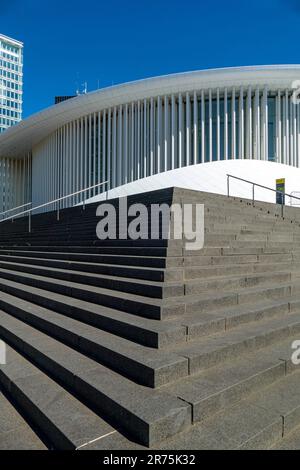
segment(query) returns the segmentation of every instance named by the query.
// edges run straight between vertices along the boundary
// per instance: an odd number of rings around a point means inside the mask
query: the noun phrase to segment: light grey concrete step
[[[213,309],[206,313],[202,313],[196,312],[192,314],[187,314],[183,317],[181,322],[185,327],[187,331],[187,340],[192,341],[204,336],[224,332],[248,323],[255,322],[278,316],[282,316],[297,308],[300,304],[299,300],[294,300],[292,304],[290,297],[278,301],[258,302],[252,305],[246,305],[242,306],[238,305],[214,311]]]
[[[259,255],[262,254],[277,254],[290,253],[292,249],[290,248],[292,247],[287,247],[286,245],[278,247],[265,246],[263,245],[259,247],[257,246],[241,244],[241,246],[240,247],[236,246],[232,247],[225,247],[221,249],[223,255],[234,255],[255,254]]]
[[[11,315],[68,345],[96,360],[100,363],[146,386],[157,387],[177,379],[188,374],[188,360],[173,353],[159,351],[153,348],[145,347],[78,321],[31,303],[27,303],[18,299],[14,308],[12,303],[7,304],[6,310]],[[9,322],[7,314],[2,311],[1,320]]]
[[[258,302],[275,301],[282,299],[288,299],[292,296],[297,296],[300,292],[300,284],[298,283],[291,282],[271,287],[269,286],[253,287],[244,289],[237,289],[234,291],[230,291],[221,293],[209,294],[187,295],[184,297],[186,306],[184,311],[188,314],[193,313],[206,313],[212,311],[219,311],[219,309],[226,309],[237,306],[242,307],[247,304],[252,305]]]
[[[47,450],[46,446],[32,429],[30,425],[29,425],[5,396],[0,391],[0,450]]]
[[[226,332],[211,336],[206,339],[200,339],[191,343],[184,347],[170,348],[180,356],[187,358],[189,362],[189,372],[191,375],[222,363],[233,359],[238,355],[244,355],[276,343],[281,340],[294,336],[300,332],[300,320],[299,313],[292,313],[281,317],[273,318],[257,323],[242,326]]]
[[[98,440],[115,432],[114,428],[92,411],[26,359],[7,345],[7,364],[0,367],[0,383],[27,417],[45,437],[52,449],[70,450],[85,446],[92,441]]]
[[[67,296],[28,286],[10,281],[6,281],[4,286],[0,281],[0,289],[1,293],[0,302],[0,308],[8,312],[13,312],[28,306],[28,301],[37,305],[90,325],[146,346],[157,348],[163,348],[175,343],[186,341],[186,328],[179,318],[162,322],[141,317],[80,300]]]
[[[210,278],[227,275],[231,276],[240,274],[244,274],[246,276],[253,273],[269,273],[300,270],[300,262],[294,261],[266,263],[256,261],[251,263],[251,262],[239,264],[210,265],[203,267],[196,266],[190,267],[185,267],[184,272],[184,276],[186,280],[195,279]]]
[[[243,274],[230,276],[222,275],[217,277],[205,279],[187,280],[185,282],[185,291],[186,295],[194,294],[207,293],[211,291],[221,291],[231,290],[264,285],[280,285],[280,283],[284,283],[291,280],[291,272],[269,272],[267,273],[260,273],[241,275]]]
[[[192,428],[178,436],[161,443],[159,449],[188,449],[192,450],[240,449],[268,449],[281,441],[283,435],[289,430],[295,430],[300,423],[299,411],[300,403],[299,389],[300,385],[300,376],[299,372],[277,381],[260,392],[254,394],[248,399],[241,402]]]
[[[286,451],[299,451],[300,449],[300,426],[299,426],[292,432],[288,434],[283,438],[277,441],[271,448],[271,450]],[[119,436],[121,437],[120,441],[124,443],[124,439],[123,436]]]
[[[186,256],[184,259],[184,267],[187,268],[195,267],[222,266],[233,265],[257,263],[259,254],[252,254],[238,255],[232,254],[234,255],[207,256],[206,255],[200,256]],[[292,256],[289,257],[292,259]]]
[[[144,445],[151,446],[177,433],[190,426],[191,422],[191,410],[189,405],[165,393],[137,385],[131,381],[69,347],[26,324],[12,317],[1,312],[0,337],[15,349],[28,357],[40,368],[55,380],[59,380],[62,384],[96,410],[103,418],[116,422],[128,433]]]
[[[264,387],[261,392],[254,392],[247,398],[231,406],[213,416],[195,424],[187,430],[155,446],[155,450],[241,450],[294,449],[299,449],[299,418],[298,411],[300,404],[299,396],[300,374],[298,372],[289,376],[278,377],[276,381]],[[127,439],[118,432],[89,446],[85,450],[122,450],[143,450],[144,448]],[[284,420],[290,418],[290,428],[294,431],[286,434],[287,430],[284,425]],[[270,404],[268,399],[270,395]]]
[[[262,390],[267,386],[288,374],[298,369],[292,363],[292,342],[299,337],[295,336],[259,351],[251,353],[245,357],[237,357],[227,363],[218,365],[197,375],[192,376],[179,381],[171,386],[167,385],[163,389],[191,404],[192,410],[193,422],[201,421],[225,409],[239,401],[246,398],[251,394]]]
[[[41,267],[37,265],[29,265],[25,264],[0,261],[0,273],[4,270],[13,270],[36,275],[57,279],[64,281],[70,281],[76,283],[122,291],[132,293],[138,295],[148,295],[149,297],[160,298],[183,295],[184,289],[181,281],[163,282],[132,279],[126,279],[115,276],[102,275],[98,274],[90,274],[83,272],[47,267]]]
[[[54,279],[28,274],[23,274],[17,271],[0,270],[0,282],[1,290],[9,293],[13,293],[11,286],[15,283],[22,284],[32,287],[40,288],[48,291],[46,302],[46,306],[51,305],[52,293],[56,293],[99,305],[147,318],[154,319],[177,317],[185,313],[185,308],[184,297],[178,298],[157,299],[148,297],[139,296],[129,293],[100,288],[66,281],[63,284]],[[17,284],[13,287],[18,288]]]
[[[10,250],[0,249],[0,254],[7,256],[17,256],[27,258],[38,258],[71,261],[98,264],[106,264],[132,266],[138,266],[162,268],[182,267],[183,261],[183,257],[171,257],[167,258],[163,257],[151,257],[124,255],[103,255],[95,253],[75,253],[60,251],[33,251],[13,249]]]
[[[69,270],[75,272],[80,272],[97,274],[111,276],[116,276],[122,278],[128,278],[161,282],[166,281],[174,281],[183,279],[183,272],[178,265],[176,268],[161,269],[150,267],[141,267],[137,266],[133,267],[119,264],[117,259],[115,259],[115,264],[93,263],[89,263],[81,261],[68,261],[57,259],[51,259],[40,257],[26,257],[0,254],[0,261],[4,261],[9,263],[26,264],[33,266],[39,266]]]
[[[37,287],[49,291],[48,298],[51,299],[51,292],[65,295],[85,301],[102,305],[111,308],[151,318],[165,318],[178,317],[185,313],[204,312],[208,312],[211,308],[215,309],[233,306],[239,304],[251,303],[255,301],[264,301],[270,299],[278,299],[297,294],[300,284],[293,282],[287,283],[272,287],[268,286],[237,289],[219,294],[209,295],[205,292],[197,295],[187,295],[183,297],[169,298],[164,300],[148,298],[118,291],[112,291],[95,287],[65,281],[61,284],[54,280],[39,276],[12,271],[4,270],[0,271],[0,280],[1,290],[5,292],[12,293],[10,287],[8,287],[10,282],[17,282],[28,286]]]

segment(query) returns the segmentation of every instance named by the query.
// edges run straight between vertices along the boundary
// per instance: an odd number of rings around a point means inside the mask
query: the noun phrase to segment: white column
[[[92,184],[92,138],[91,134],[92,126],[92,118],[91,114],[89,114],[88,125],[88,186],[90,187]],[[88,192],[89,197],[93,196],[92,195],[92,191],[90,189]]]
[[[172,137],[171,138],[171,148],[172,146],[171,153],[171,169],[174,169],[176,165],[175,163],[176,161],[176,144],[177,140],[176,123],[176,102],[174,94],[173,94],[171,98],[171,133]]]
[[[135,145],[135,140],[134,142],[135,136],[135,105],[133,102],[131,105],[131,143],[130,162],[130,181],[134,181],[134,167]]]
[[[198,162],[198,105],[197,94],[195,90],[193,100],[193,141],[194,139],[193,148],[193,164],[197,164]]]
[[[293,111],[293,150],[294,154],[293,163],[294,166],[297,166],[297,155],[298,157],[297,150],[297,109],[296,105],[293,101],[292,96],[291,97],[291,103]]]
[[[290,157],[290,144],[289,139],[290,129],[289,110],[289,94],[288,90],[286,90],[285,97],[285,112],[286,124],[285,128],[286,134],[285,133],[286,139],[286,164],[291,164]]]
[[[216,144],[217,152],[217,159],[219,162],[221,158],[220,149],[220,91],[218,87],[217,89],[217,140]]]
[[[157,101],[157,125],[156,129],[157,133],[157,157],[156,172],[159,173],[161,172],[161,168],[162,150],[162,111],[161,98],[162,97],[158,96]]]
[[[299,168],[299,157],[300,147],[300,104],[297,104],[297,167]]]
[[[111,154],[111,119],[112,111],[110,107],[108,111],[107,131],[107,178],[109,182],[109,188],[112,188],[113,181],[112,177],[112,173]]]
[[[141,171],[140,165],[141,167],[141,106],[140,99],[137,104],[137,146],[136,165],[137,179],[141,178],[140,177]]]
[[[104,110],[102,114],[102,182],[106,181],[109,179],[109,175],[107,175],[106,170],[106,163],[107,159],[106,154],[106,110]],[[103,187],[103,191],[106,190],[107,186],[106,184],[104,189]]]
[[[268,98],[268,90],[269,89],[265,88],[265,92],[266,96],[265,101],[266,99],[266,112],[266,145],[265,143],[266,150],[266,160],[268,160],[269,150],[269,130],[268,126],[269,120],[269,115]]]
[[[120,105],[118,111],[118,135],[117,156],[117,184],[118,186],[122,184],[124,175],[122,171],[123,161],[122,162],[123,157],[122,148],[122,140],[123,116],[122,118],[123,109],[122,105]]]
[[[179,150],[178,155],[179,159],[178,166],[180,169],[183,165],[183,142],[184,144],[183,137],[183,131],[184,133],[183,126],[183,101],[181,93],[179,95],[178,111],[179,113]]]
[[[190,165],[191,161],[191,111],[190,96],[188,92],[186,94],[186,156],[185,163],[187,166]]]
[[[96,148],[97,142],[97,115],[95,112],[93,115],[93,183],[92,183],[94,187],[97,183],[97,166],[96,168],[97,158]],[[97,188],[94,188],[92,192],[92,193],[94,197],[97,193]]]
[[[244,92],[243,87],[240,88],[239,105],[239,153],[238,158],[243,159],[244,157]]]
[[[232,93],[232,101],[231,106],[232,104],[231,115],[231,140],[232,140],[231,144],[232,150],[231,148],[231,153],[232,159],[236,159],[236,111],[235,96],[236,96],[235,92],[235,88],[233,88]]]
[[[147,118],[148,108],[148,104],[147,99],[144,99],[143,114],[143,124],[144,130],[143,137],[144,135],[143,148],[143,177],[144,177],[148,176],[147,167],[148,162],[147,155],[147,148],[148,122]]]
[[[249,85],[247,93],[246,108],[246,153],[245,157],[248,159],[252,159],[253,158],[252,151],[252,90],[250,86]]]
[[[124,182],[125,184],[128,183],[128,104],[125,105],[124,125]]]
[[[213,124],[212,119],[212,91],[213,90],[209,89],[209,161],[212,162],[213,158],[213,151],[212,153],[213,147],[213,141],[212,128]]]
[[[117,187],[117,167],[116,163],[117,153],[117,109],[115,106],[113,110],[112,132],[112,160],[111,167],[112,175],[113,187]]]
[[[259,160],[260,158],[261,160],[260,149],[260,93],[258,88],[256,88],[255,93],[254,115],[254,120],[253,124],[254,128],[254,146],[253,144],[254,150],[254,158]]]
[[[150,105],[150,176],[153,175],[154,171],[154,100],[151,96]]]
[[[206,160],[205,155],[205,95],[203,90],[202,89],[201,96],[201,161],[203,164]]]
[[[225,88],[224,93],[224,159],[227,160],[228,160],[228,92],[227,88]]]
[[[282,127],[281,106],[281,91],[279,90],[276,99],[277,97],[276,112],[276,148],[277,160],[275,160],[279,163],[283,163],[282,154]]]
[[[101,148],[102,144],[101,131],[101,112],[98,112],[98,125],[97,132],[98,130],[97,140],[98,144],[97,151],[97,184],[101,183],[104,180],[102,175],[102,181],[101,180]],[[96,193],[98,194],[104,190],[105,189],[101,186],[96,189]]]
[[[76,191],[78,191],[81,189],[80,184],[80,131],[79,120],[76,120]],[[58,197],[57,192],[57,186],[56,181],[58,180],[57,161],[57,145],[55,145],[55,150],[56,148],[55,155],[55,188],[54,195],[56,199]],[[76,203],[80,203],[80,195],[78,194],[76,198]]]
[[[163,171],[167,171],[169,168],[168,169],[169,153],[169,100],[167,94],[164,98],[164,158]]]

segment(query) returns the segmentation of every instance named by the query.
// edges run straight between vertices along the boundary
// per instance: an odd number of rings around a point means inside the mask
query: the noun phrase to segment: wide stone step
[[[45,445],[15,408],[1,391],[0,393],[0,421],[1,425],[0,434],[0,450],[46,450],[47,448]],[[0,372],[0,382],[1,380],[1,370]]]
[[[250,266],[248,265],[263,263],[261,264],[274,263],[285,263],[294,261],[298,261],[293,253],[279,253],[277,254],[232,254],[226,254],[219,256],[198,256],[190,257],[186,256],[184,259],[184,265],[186,268],[195,267],[205,267],[212,266],[217,267],[237,265],[245,265]]]
[[[255,393],[248,398],[202,423],[194,426],[189,430],[160,444],[157,448],[162,449],[208,450],[227,449],[239,450],[268,449],[276,444],[280,443],[281,439],[299,426],[300,422],[300,397],[299,393],[300,381],[300,374],[296,373],[277,381],[272,385],[259,392]],[[122,448],[119,441],[119,448]],[[100,443],[99,447],[105,443]]]
[[[287,282],[291,280],[291,271],[283,272],[260,273],[231,276],[222,275],[206,279],[186,280],[185,283],[185,291],[186,295],[208,292],[212,291],[241,289],[244,288],[265,285],[273,285]]]
[[[178,252],[180,257],[182,253],[182,249],[165,247],[123,247],[91,246],[73,245],[75,246],[66,245],[62,247],[61,245],[54,245],[50,247],[42,243],[39,245],[34,246],[21,244],[2,245],[0,244],[0,249],[3,249],[12,251],[16,250],[37,251],[55,252],[74,253],[93,254],[116,255],[136,256],[155,257],[164,257],[172,253],[176,257]],[[219,254],[221,250],[217,250]]]
[[[295,309],[300,299],[294,299],[288,297],[279,301],[271,300],[264,302],[257,302],[252,305],[238,305],[217,310],[211,309],[208,313],[196,312],[192,314],[187,314],[182,318],[181,323],[186,327],[186,336],[188,341],[192,341],[205,336],[205,337],[217,333],[221,333],[251,322],[258,322],[270,318],[284,315]]]
[[[178,281],[170,282],[165,282],[141,280],[129,280],[115,276],[102,275],[98,274],[90,274],[85,272],[55,268],[38,266],[39,265],[29,265],[22,263],[15,263],[0,261],[0,271],[7,269],[8,270],[13,270],[36,275],[92,286],[127,292],[138,295],[147,295],[154,298],[162,298],[167,297],[180,296],[184,294],[184,289],[183,284]]]
[[[184,272],[184,276],[186,280],[194,279],[211,278],[228,275],[230,276],[237,275],[244,275],[246,276],[250,274],[261,273],[273,273],[287,271],[295,271],[300,269],[300,262],[295,262],[291,261],[287,262],[269,263],[264,263],[255,261],[254,263],[250,263],[218,265],[210,265],[203,267],[185,267]]]
[[[285,437],[284,437],[276,442],[271,448],[271,450],[288,451],[299,451],[300,449],[300,424],[299,426],[295,428],[292,432],[288,433],[286,433]],[[122,440],[124,443],[124,439],[122,435]]]
[[[24,258],[34,258],[52,260],[74,261],[78,262],[99,264],[112,265],[139,266],[155,268],[182,267],[183,265],[183,257],[172,257],[168,258],[162,257],[149,257],[125,255],[107,255],[83,253],[49,252],[45,251],[7,250],[0,249],[1,256],[8,256]]]
[[[30,360],[53,378],[58,381],[96,410],[105,419],[111,420],[140,442],[148,446],[154,445],[188,427],[191,423],[191,411],[190,406],[182,401],[162,392],[140,386],[111,370],[30,326],[6,314],[1,311],[0,337],[19,352],[25,353]]]
[[[235,358],[238,355],[244,355],[273,344],[281,340],[294,336],[300,332],[300,318],[298,312],[281,317],[270,319],[257,323],[246,325],[218,335],[210,336],[209,338],[195,341],[184,347],[179,347],[172,351],[189,360],[189,372],[191,375]]]
[[[180,380],[174,384],[163,387],[163,390],[171,393],[192,405],[193,422],[197,422],[202,421],[221,411],[225,410],[230,406],[246,398],[252,393],[262,390],[267,386],[288,374],[298,369],[292,364],[291,355],[291,343],[299,337],[296,336],[272,345],[256,352],[251,353],[245,357],[237,357],[227,363],[216,366],[199,374]]]
[[[25,285],[6,280],[4,284],[0,282],[0,290],[1,294],[0,303],[0,308],[9,313],[22,315],[29,309],[30,313],[39,306],[49,309],[66,316],[119,336],[153,348],[163,348],[176,343],[187,341],[187,327],[184,319],[180,319],[170,320],[163,322],[140,317],[117,310],[78,300],[70,297]],[[193,321],[189,318],[187,321]]]
[[[195,424],[187,430],[156,445],[155,450],[168,450],[172,451],[193,450],[264,450],[284,447],[285,443],[290,441],[295,449],[299,449],[298,445],[299,441],[296,437],[300,422],[299,412],[300,406],[299,392],[300,382],[300,375],[298,371],[294,374],[280,378],[257,392],[252,393],[249,397],[231,406],[213,416]],[[87,450],[124,451],[128,449],[140,450],[144,449],[117,432],[100,441],[91,444],[84,449]]]
[[[205,293],[189,295],[184,296],[185,308],[185,313],[189,314],[198,313],[207,313],[211,311],[219,311],[219,309],[226,309],[238,306],[242,307],[246,305],[252,306],[259,302],[259,303],[272,301],[277,301],[283,299],[290,299],[291,296],[296,296],[300,294],[300,282],[291,281],[290,282],[272,286],[268,285],[257,287],[253,287],[230,290],[219,293]],[[169,306],[175,303],[179,304],[179,299],[166,299]]]
[[[100,288],[83,284],[73,283],[68,281],[58,282],[54,279],[20,272],[0,269],[0,279],[1,289],[5,290],[8,283],[7,281],[11,281],[26,285],[43,289],[49,291],[48,298],[52,299],[50,293],[54,292],[60,294],[85,301],[144,317],[154,319],[159,319],[183,315],[185,311],[184,297],[176,298],[157,299],[124,292]]]
[[[180,377],[188,375],[187,360],[172,353],[160,351],[152,348],[148,348],[81,322],[36,305],[16,299],[14,309],[12,303],[6,303],[6,312],[13,316],[58,339],[64,343],[95,359],[101,363],[141,384],[151,387],[156,387],[175,380]]]
[[[92,441],[97,441],[117,431],[99,416],[82,403],[39,369],[9,346],[7,346],[7,362],[5,366],[0,366],[0,384],[6,392],[14,401],[28,419],[45,437],[50,448],[64,450],[73,450],[83,448]]]
[[[118,264],[118,259],[115,257],[115,264],[94,263],[90,263],[82,261],[65,261],[57,258],[52,260],[47,258],[39,257],[26,257],[0,254],[0,261],[6,261],[4,262],[27,264],[34,266],[48,267],[83,272],[128,278],[162,282],[181,280],[183,279],[183,271],[178,268],[170,269],[160,269],[149,267],[134,267]]]

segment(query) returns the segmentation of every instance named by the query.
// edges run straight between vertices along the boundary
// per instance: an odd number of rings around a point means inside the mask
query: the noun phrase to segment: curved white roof
[[[137,100],[156,96],[189,91],[196,89],[239,86],[262,86],[267,85],[269,89],[290,88],[294,80],[300,80],[300,65],[273,65],[269,66],[252,66],[214,69],[180,73],[145,79],[101,89],[60,103],[35,114],[9,129],[0,135],[0,157],[21,157],[47,136],[63,125],[80,117],[107,108]]]

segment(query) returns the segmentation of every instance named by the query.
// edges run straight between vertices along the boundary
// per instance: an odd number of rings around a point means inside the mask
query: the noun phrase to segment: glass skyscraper
[[[23,84],[23,43],[20,42],[0,34],[0,133],[19,122],[22,118],[22,106]]]

